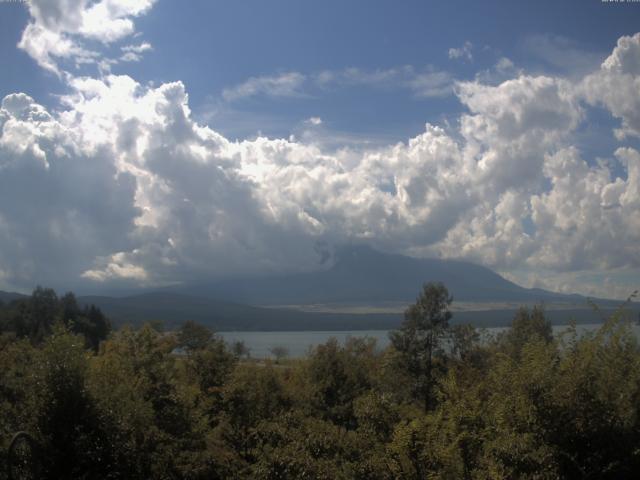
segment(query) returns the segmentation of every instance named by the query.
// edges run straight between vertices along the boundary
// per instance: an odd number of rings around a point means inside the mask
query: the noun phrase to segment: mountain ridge
[[[460,260],[422,259],[380,252],[368,247],[351,246],[337,251],[333,266],[322,271],[287,275],[275,275],[258,278],[239,278],[190,286],[170,287],[123,296],[79,295],[78,302],[83,305],[95,304],[118,325],[129,323],[135,325],[150,321],[159,321],[169,328],[177,327],[186,320],[193,320],[220,331],[247,330],[265,331],[282,330],[357,330],[397,328],[402,320],[402,306],[413,304],[423,282],[442,281],[454,297],[454,305],[468,303],[462,310],[454,311],[454,323],[471,322],[478,326],[508,326],[518,305],[547,304],[549,317],[556,324],[567,323],[573,316],[580,323],[598,322],[602,319],[587,304],[587,298],[576,294],[567,295],[536,288],[528,289],[513,283],[487,268]],[[7,302],[27,296],[16,293],[0,292],[0,300]],[[601,307],[609,311],[621,302],[595,299]],[[398,309],[394,311],[373,307],[393,303]],[[332,308],[346,305],[364,306],[359,309]],[[330,308],[315,308],[324,305]]]
[[[336,262],[328,269],[314,272],[221,280],[203,284],[172,287],[167,290],[254,305],[272,305],[355,302],[366,303],[383,301],[404,302],[413,302],[423,283],[431,281],[439,281],[445,284],[456,301],[482,301],[486,302],[501,301],[532,303],[550,301],[584,302],[587,298],[576,294],[562,294],[537,288],[529,289],[516,284],[485,267],[467,261],[409,257],[398,254],[383,253],[366,246],[350,246],[340,250],[335,254]]]

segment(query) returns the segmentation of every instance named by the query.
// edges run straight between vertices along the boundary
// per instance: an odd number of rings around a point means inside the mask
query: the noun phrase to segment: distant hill
[[[228,302],[223,302],[200,297],[162,292],[157,292],[120,298],[99,296],[78,297],[81,304],[95,304],[118,326],[125,324],[139,325],[149,321],[161,321],[167,329],[175,329],[188,319],[206,325],[216,331],[310,331],[379,330],[396,329],[401,323],[404,316],[400,313],[380,313],[370,314],[305,312],[293,309],[263,308]],[[514,309],[497,309],[493,310],[454,312],[452,323],[471,323],[478,327],[497,327],[510,325],[514,315]],[[573,318],[579,323],[599,323],[602,319],[598,313],[588,308],[576,308],[547,311],[548,317],[555,324],[566,324]],[[604,309],[605,314],[611,310]]]
[[[245,278],[219,281],[204,285],[181,287],[180,292],[254,305],[273,305],[331,303],[356,303],[371,304],[383,302],[414,302],[423,282],[440,281],[445,284],[456,301],[487,302],[519,302],[523,303],[548,302],[559,302],[585,304],[585,298],[578,295],[565,295],[539,289],[527,289],[507,280],[489,269],[469,262],[437,259],[419,259],[396,254],[383,253],[366,246],[344,248],[337,253],[335,263],[327,270],[315,272],[289,275],[276,275],[257,278]]]
[[[15,292],[10,292],[0,291],[0,302],[7,304],[14,300],[16,300],[21,298],[25,298],[28,296]]]
[[[216,301],[208,298],[165,292],[155,292],[123,297],[93,296],[82,296],[77,298],[81,305],[93,304],[99,307],[112,321],[116,327],[126,324],[137,326],[150,321],[161,321],[167,329],[175,329],[188,319],[206,325],[216,331],[304,331],[385,330],[397,328],[401,323],[403,317],[401,313],[320,313],[280,308],[263,308],[229,302]],[[514,309],[497,308],[492,310],[454,312],[452,323],[471,323],[478,327],[509,326],[514,315]],[[549,310],[547,314],[553,324],[566,324],[572,317],[579,323],[596,323],[602,320],[599,314],[588,308],[566,308],[558,310]],[[0,298],[11,300],[26,296],[0,291]],[[638,307],[634,305],[634,318],[638,316]],[[603,309],[605,314],[611,310]]]
[[[471,307],[454,312],[454,323],[472,323],[478,326],[504,326],[509,324],[518,305],[545,302],[550,319],[557,324],[565,324],[573,317],[580,323],[593,323],[601,321],[600,315],[589,307],[585,297],[577,295],[564,295],[540,289],[527,289],[505,279],[489,269],[467,262],[436,259],[418,259],[400,255],[382,253],[367,247],[347,247],[339,251],[332,266],[326,270],[304,274],[267,276],[259,278],[232,279],[205,284],[168,288],[157,291],[123,297],[107,296],[82,296],[77,299],[82,304],[96,304],[116,325],[128,323],[137,325],[149,321],[162,321],[167,328],[175,328],[187,320],[199,322],[219,331],[248,330],[260,331],[279,330],[357,330],[396,328],[402,321],[402,309],[414,302],[422,284],[429,281],[442,281],[454,296],[454,303],[469,302]],[[401,306],[391,313],[358,313],[348,309],[282,308],[277,306],[359,305],[378,306],[386,302]],[[0,292],[0,299],[5,303],[24,296],[14,293]],[[598,304],[606,311],[621,303],[598,299]],[[637,318],[638,303],[632,306]],[[372,309],[368,312],[381,312],[385,309]]]
[[[367,315],[310,313],[287,309],[263,308],[229,302],[218,301],[207,298],[163,292],[156,292],[120,298],[100,296],[86,296],[77,298],[81,304],[95,304],[117,325],[128,324],[138,325],[148,321],[160,321],[169,329],[177,327],[187,320],[196,321],[218,331],[248,330],[261,331],[294,330],[310,330],[381,329],[395,328],[401,321],[402,316],[398,314],[377,314]]]

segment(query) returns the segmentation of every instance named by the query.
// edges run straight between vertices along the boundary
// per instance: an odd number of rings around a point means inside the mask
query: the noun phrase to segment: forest
[[[414,304],[407,308],[401,328],[390,333],[391,346],[380,350],[371,339],[353,338],[342,344],[333,339],[314,348],[304,359],[251,359],[242,345],[229,345],[205,327],[187,320],[178,331],[165,332],[155,323],[112,330],[109,321],[97,307],[79,306],[73,293],[58,297],[52,289],[37,288],[31,297],[0,305],[0,478],[91,479],[475,479],[635,478],[640,468],[640,348],[624,303],[594,331],[580,334],[574,323],[555,337],[542,306],[518,310],[509,329],[490,337],[468,325],[450,325],[452,299],[443,283],[428,283],[423,286]]]

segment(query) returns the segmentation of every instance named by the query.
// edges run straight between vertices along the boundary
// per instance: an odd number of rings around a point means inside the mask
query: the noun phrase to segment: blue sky
[[[452,120],[463,108],[453,95],[423,98],[409,91],[390,87],[332,87],[295,98],[258,95],[228,104],[221,99],[222,92],[251,78],[298,72],[308,75],[354,68],[371,73],[406,66],[445,72],[457,80],[472,79],[480,70],[492,68],[503,56],[529,72],[571,75],[574,66],[597,66],[608,54],[620,36],[636,32],[640,10],[635,4],[608,4],[597,1],[486,2],[380,1],[298,1],[184,2],[161,0],[149,14],[136,19],[136,31],[155,48],[139,63],[117,65],[112,72],[129,74],[142,83],[182,80],[188,87],[191,107],[196,115],[209,121],[213,127],[233,137],[254,136],[258,131],[275,136],[289,135],[305,119],[316,115],[337,131],[369,134],[400,141],[423,130],[424,123]],[[2,64],[10,66],[0,80],[0,91],[4,94],[25,90],[42,104],[54,107],[56,100],[50,94],[63,92],[66,86],[38,67],[25,52],[15,48],[29,17],[24,3],[2,4],[0,23]],[[450,59],[449,48],[461,48],[470,41],[472,58]],[[93,66],[83,70],[91,74]]]
[[[64,268],[61,284],[150,286],[193,281],[214,276],[317,268],[317,246],[356,242],[410,255],[461,258],[484,264],[527,286],[622,297],[640,277],[639,227],[633,219],[640,201],[635,170],[638,139],[640,4],[594,0],[557,2],[297,1],[174,2],[167,0],[35,0],[29,3],[0,2],[0,98],[4,98],[4,130],[0,143],[0,182],[56,192],[55,207],[43,218],[49,227],[37,233],[21,221],[16,205],[0,208],[6,232],[0,243],[0,286],[22,288],[51,280],[74,242],[65,236],[72,230],[78,239],[76,262]],[[111,200],[106,203],[69,193],[63,174],[94,185]],[[115,238],[96,240],[110,226]],[[54,244],[52,260],[39,251]],[[203,269],[201,258],[217,266]],[[37,174],[32,160],[46,169]]]

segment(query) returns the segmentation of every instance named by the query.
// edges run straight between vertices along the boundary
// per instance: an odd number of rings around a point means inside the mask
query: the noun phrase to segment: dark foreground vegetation
[[[403,327],[392,334],[390,347],[380,353],[371,340],[352,338],[342,347],[334,339],[315,348],[307,358],[274,363],[248,360],[240,344],[231,348],[203,327],[189,322],[177,333],[161,333],[150,325],[109,332],[109,323],[97,308],[79,308],[70,294],[58,299],[52,291],[38,288],[31,298],[0,307],[0,480],[17,474],[46,479],[281,479],[636,478],[640,467],[640,347],[621,308],[595,332],[579,336],[573,327],[555,339],[542,308],[519,310],[510,329],[496,338],[482,340],[472,326],[449,326],[451,300],[442,284],[426,284],[417,301],[406,312]],[[13,433],[26,431],[19,450],[15,441],[11,463],[7,457]]]

